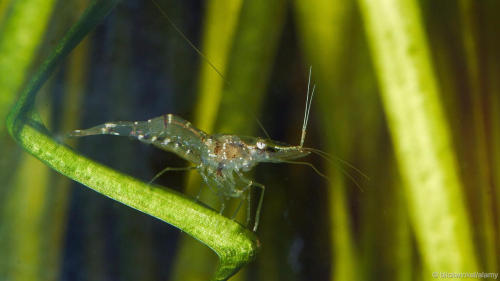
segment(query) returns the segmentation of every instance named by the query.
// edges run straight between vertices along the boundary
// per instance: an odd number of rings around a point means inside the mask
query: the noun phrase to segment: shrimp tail
[[[133,122],[117,122],[115,123],[107,123],[83,130],[76,130],[68,132],[68,137],[71,138],[81,137],[95,135],[108,135],[129,136],[134,135],[135,129],[137,124]]]

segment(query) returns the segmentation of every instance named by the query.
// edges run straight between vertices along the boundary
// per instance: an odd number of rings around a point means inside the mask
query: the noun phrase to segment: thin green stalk
[[[285,6],[285,1],[274,1],[270,4],[267,0],[245,1],[238,9],[239,13],[237,20],[235,14],[227,20],[226,25],[235,25],[217,33],[209,30],[217,29],[220,24],[221,7],[216,8],[212,7],[207,10],[205,28],[209,33],[205,34],[203,48],[204,54],[221,72],[245,101],[250,109],[258,116],[263,103],[262,102],[276,52],[284,20]],[[225,84],[223,80],[207,63],[202,61],[205,65],[201,70],[199,99],[196,114],[201,126],[212,128],[209,132],[228,133],[243,135],[253,135],[257,124],[252,115],[234,92]],[[191,271],[190,280],[203,280],[204,271],[209,270],[207,265],[211,254],[203,248],[193,246],[191,239],[183,239],[180,246],[176,266],[172,279],[185,280],[186,276],[182,274],[185,268],[192,268],[191,263],[203,264],[205,268],[199,268]],[[210,193],[205,186],[201,196],[202,201],[212,206],[219,206],[219,198]],[[190,194],[196,194],[202,180],[198,174],[194,174],[189,178],[188,189]],[[226,209],[229,216],[240,201],[236,199],[227,201]],[[236,219],[244,222],[246,217],[246,205],[240,211]],[[230,6],[225,6],[228,11],[221,12],[223,14],[229,13],[236,8]],[[222,1],[212,5],[224,5]],[[254,208],[251,215],[255,215]],[[262,45],[262,41],[268,42]],[[222,61],[226,64],[221,66]]]
[[[45,229],[47,217],[45,211],[50,203],[49,182],[49,177],[52,171],[45,165],[34,158],[27,154],[23,154],[19,165],[16,170],[16,175],[11,185],[7,187],[9,191],[3,199],[3,206],[6,217],[1,226],[8,229],[8,235],[3,237],[8,244],[4,246],[8,252],[8,256],[4,257],[1,265],[5,275],[7,275],[2,277],[8,280],[32,281],[48,278],[54,278],[58,274],[48,267],[46,262],[53,254],[49,251],[42,251],[48,244],[47,234],[51,231]],[[50,108],[44,108],[42,115],[46,118],[50,113]],[[18,210],[13,213],[12,210]]]
[[[45,213],[45,221],[51,226],[47,236],[47,248],[44,252],[50,252],[50,256],[45,259],[49,272],[60,274],[63,266],[65,239],[67,227],[68,208],[69,208],[72,181],[68,177],[63,177],[54,172],[51,181],[47,182],[50,187],[48,190],[51,200],[46,202],[49,204]],[[85,90],[85,81],[90,72],[88,69],[90,63],[88,59],[92,37],[86,37],[71,53],[66,62],[69,70],[66,74],[65,81],[65,104],[60,116],[53,116],[56,120],[61,120],[60,131],[69,131],[75,128],[79,125],[81,115],[78,111],[81,107]],[[70,21],[76,21],[85,8],[84,0],[68,2],[70,9],[63,9],[79,12],[70,17]],[[68,139],[68,144],[74,145],[78,139]],[[25,155],[33,159],[30,155]]]
[[[497,36],[488,36],[486,40],[487,44],[487,50],[485,56],[488,59],[486,63],[487,91],[487,102],[490,106],[490,122],[487,129],[490,134],[490,143],[491,171],[500,171],[500,96],[497,94],[500,93],[500,81],[496,78],[500,72],[500,65],[497,63],[500,59],[500,55],[498,51],[500,47],[500,38]],[[500,7],[500,2],[491,0],[484,5],[486,34],[497,34],[500,26],[500,18],[496,16],[496,12]],[[498,202],[500,202],[500,173],[492,172],[493,180],[493,192],[495,211],[493,225],[496,225],[496,254],[500,253],[499,233],[500,217],[500,208],[498,208]]]
[[[202,51],[206,58],[224,75],[225,75],[239,20],[243,1],[239,0],[224,0],[222,1],[212,1],[208,2],[206,17],[204,27],[204,34]],[[195,112],[197,113],[194,122],[201,129],[207,132],[213,132],[220,104],[225,83],[216,71],[207,62],[202,62],[201,67],[199,83],[199,101],[197,102]]]
[[[344,155],[349,155],[351,130],[346,127],[351,125],[345,119],[349,112],[344,103],[346,97],[342,95],[340,81],[342,81],[342,57],[346,49],[346,36],[353,9],[353,3],[348,1],[304,1],[298,0],[294,2],[301,38],[300,42],[306,53],[312,68],[312,80],[318,85],[317,92],[314,97],[321,113],[322,134],[326,145],[324,149],[345,159]],[[330,241],[332,250],[332,259],[333,263],[330,269],[332,280],[352,280],[359,276],[357,256],[357,249],[354,239],[351,215],[348,209],[346,186],[343,173],[336,167],[329,165],[328,170],[331,179],[329,183],[329,210],[331,229]],[[342,155],[337,154],[342,151]]]
[[[377,84],[366,39],[361,20],[352,34],[356,34],[355,48],[349,48],[348,60],[345,64],[347,69],[347,77],[351,77],[352,81],[347,78],[345,83],[352,86],[343,94],[355,96],[351,108],[357,112],[350,115],[355,117],[350,126],[357,134],[352,138],[357,140],[356,153],[358,162],[357,167],[370,177],[371,181],[363,181],[363,193],[359,197],[364,202],[359,206],[362,210],[362,221],[358,232],[361,237],[359,252],[364,253],[360,258],[360,266],[366,277],[375,276],[379,279],[414,280],[415,262],[414,243],[406,203],[403,199],[404,195],[395,157],[392,153],[380,153],[388,150],[386,146],[390,143],[380,97],[376,90]],[[356,12],[356,19],[360,19],[360,15]]]
[[[47,208],[47,192],[50,169],[28,155],[19,156],[21,151],[7,134],[6,127],[0,126],[0,141],[1,145],[0,162],[3,167],[0,172],[0,182],[2,182],[0,193],[0,214],[2,223],[0,229],[0,247],[8,254],[2,255],[0,263],[0,280],[37,280],[53,277],[52,268],[47,268],[45,262],[51,254],[41,250],[47,245],[43,230],[45,215],[43,211]],[[53,0],[41,0],[29,1],[20,0],[16,1],[0,1],[0,119],[4,119],[13,103],[29,73],[30,68],[43,41],[55,5]]]
[[[1,30],[0,45],[0,86],[0,118],[5,118],[8,111],[26,78],[26,76],[45,32],[54,7],[54,0],[19,0],[12,2],[4,25]],[[0,129],[0,137],[5,132],[2,126]],[[6,5],[11,1],[4,1]]]
[[[266,137],[264,133],[248,109],[249,108],[259,119],[265,107],[265,98],[283,28],[285,22],[286,6],[287,2],[283,0],[270,1],[266,0],[244,1],[242,8],[239,24],[236,32],[227,70],[227,79],[237,90],[244,102],[232,92],[230,88],[225,86],[214,132]],[[281,217],[281,212],[276,213],[278,203],[270,197],[271,192],[267,192],[264,198],[264,206],[261,212],[258,234],[261,239],[266,245],[267,259],[263,255],[246,271],[250,271],[261,280],[277,280],[281,269],[287,266],[287,261],[282,258],[284,254],[280,247],[279,243],[268,243],[274,241],[277,236],[284,240],[285,235],[274,230],[276,221],[270,220],[271,224],[265,224],[265,218],[272,217]],[[253,187],[252,192],[252,198],[250,215],[252,220],[247,227],[253,228],[252,224],[256,211],[257,202],[259,201],[262,189]],[[246,208],[241,209],[236,219],[242,222],[246,221]],[[271,255],[275,261],[268,265],[263,271],[261,265],[268,262]],[[238,200],[233,200],[229,210],[235,210]],[[270,182],[260,182],[271,188],[278,188]],[[242,272],[236,276],[246,281],[245,276],[246,272]],[[255,180],[255,173],[247,173],[248,178]],[[274,263],[277,267],[270,267]],[[254,268],[259,268],[256,273]]]
[[[64,60],[71,50],[75,48],[88,33],[99,24],[112,9],[118,4],[119,0],[93,0],[82,16],[62,40],[29,83],[20,99],[8,115],[6,123],[9,132],[16,142],[32,155],[55,170],[83,184],[104,195],[169,223],[194,237],[214,250],[220,257],[219,267],[211,280],[226,280],[243,266],[254,258],[259,249],[259,243],[257,237],[243,226],[208,209],[196,203],[191,199],[171,190],[154,187],[92,161],[53,139],[47,129],[43,124],[34,106],[35,99],[39,90]]]
[[[465,56],[467,64],[470,90],[472,102],[473,135],[472,142],[474,148],[475,172],[472,176],[476,185],[473,190],[478,194],[479,216],[477,216],[479,229],[477,231],[477,240],[480,254],[480,260],[487,271],[493,272],[497,272],[497,263],[495,233],[492,223],[494,222],[493,215],[493,203],[491,173],[490,168],[486,119],[488,113],[485,109],[486,83],[483,83],[486,74],[483,66],[480,54],[485,51],[480,44],[481,40],[479,33],[479,29],[484,27],[479,26],[478,20],[479,5],[475,1],[465,0],[460,2],[460,13],[463,23],[463,40],[465,48]]]
[[[243,1],[211,1],[207,3],[206,11],[204,16],[202,48],[199,48],[204,55],[222,75],[226,75],[227,66],[239,19]],[[200,58],[200,72],[198,84],[198,100],[195,107],[193,123],[199,128],[209,133],[213,132],[222,97],[224,81],[209,63]],[[206,248],[193,245],[193,240],[188,237],[181,237],[171,278],[173,280],[204,280],[214,266],[213,259],[210,252]],[[189,173],[186,183],[186,193],[196,195],[203,182],[198,173]],[[208,188],[202,187],[201,201],[210,206],[219,206],[219,198],[210,193]],[[192,264],[199,265],[193,269]],[[189,274],[185,273],[189,267]],[[186,43],[186,48],[190,47]]]
[[[204,21],[204,32],[203,45],[201,49],[202,53],[220,73],[225,76],[231,50],[241,11],[242,1],[217,1],[209,2]],[[195,116],[193,122],[199,128],[209,133],[213,133],[215,126],[225,84],[224,80],[220,76],[207,62],[201,60],[200,75],[198,85],[198,94],[199,98],[195,107]],[[201,177],[195,173],[191,173],[187,180],[187,187],[186,192],[190,194],[196,194],[202,182]],[[202,194],[202,198],[212,198],[206,203],[211,206],[219,202],[217,196],[211,196],[206,192]],[[186,261],[190,263],[190,259]]]
[[[456,158],[452,145],[450,131],[441,102],[426,38],[417,1],[411,0],[359,0],[366,30],[381,87],[382,96],[408,203],[410,217],[425,266],[424,278],[431,278],[431,272],[453,272],[476,271],[478,267],[471,235],[471,226],[464,202],[462,185],[459,179]]]

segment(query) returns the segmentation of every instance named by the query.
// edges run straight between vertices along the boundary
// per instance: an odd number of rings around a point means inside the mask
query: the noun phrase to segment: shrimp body
[[[207,134],[195,127],[189,122],[180,117],[170,114],[166,114],[159,117],[151,119],[147,121],[127,122],[110,122],[85,130],[76,130],[68,133],[68,137],[77,137],[106,134],[121,136],[129,136],[143,142],[173,153],[184,159],[193,163],[197,166],[202,163],[200,156],[203,146],[203,140]]]
[[[256,137],[249,137],[226,134],[208,134],[194,126],[189,122],[180,117],[170,114],[166,114],[146,121],[130,122],[110,122],[88,129],[69,132],[69,137],[77,137],[106,134],[121,136],[128,136],[136,138],[140,141],[173,153],[186,160],[192,162],[199,173],[215,195],[218,195],[221,201],[221,214],[225,205],[225,199],[232,197],[242,199],[233,217],[233,219],[246,198],[250,203],[250,186],[256,186],[262,188],[261,198],[258,207],[255,221],[254,232],[259,222],[259,217],[264,191],[264,186],[246,178],[242,172],[249,171],[260,162],[266,162],[279,163],[308,155],[310,152],[300,146],[295,146]],[[250,204],[247,205],[247,224],[250,219]]]

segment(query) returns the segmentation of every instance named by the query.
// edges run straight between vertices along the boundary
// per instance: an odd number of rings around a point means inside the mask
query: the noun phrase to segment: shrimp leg
[[[247,199],[247,217],[246,224],[248,224],[250,220],[250,210],[251,212],[250,206],[251,190],[250,188],[252,184],[251,183],[253,182],[250,182],[246,187],[241,190],[241,200],[235,212],[232,217],[233,221],[234,220],[245,199]],[[246,195],[243,193],[247,191],[248,189],[248,194]]]
[[[250,220],[251,208],[251,190],[249,190],[247,200],[248,200],[247,203],[247,219],[246,224],[247,226]]]
[[[256,216],[255,223],[253,231],[256,232],[259,221],[260,213],[264,196],[265,188],[265,186],[261,184],[255,183],[252,184],[254,185],[261,188],[262,190],[262,191],[258,206],[256,213]]]
[[[192,167],[188,167],[176,168],[168,167],[163,170],[156,175],[153,179],[148,182],[148,185],[152,184],[155,180],[163,174],[168,171],[187,171],[197,169],[197,167],[195,166],[190,166]]]
[[[247,179],[241,172],[237,172],[238,175],[241,179],[243,181],[246,183],[250,186],[256,186],[262,188],[262,191],[258,206],[256,213],[255,222],[253,230],[255,232],[259,223],[259,221],[260,213],[264,196],[265,186],[261,184],[257,183]]]
[[[243,194],[241,197],[240,203],[239,203],[237,208],[235,212],[234,212],[232,217],[230,218],[233,220],[234,220],[245,199],[246,199],[246,195]],[[248,224],[248,219],[247,222]]]
[[[225,208],[225,200],[222,193],[219,193],[219,196],[221,204],[221,208],[219,213],[221,216]]]

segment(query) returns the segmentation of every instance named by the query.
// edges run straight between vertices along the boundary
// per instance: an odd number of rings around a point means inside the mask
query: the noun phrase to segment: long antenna
[[[309,77],[307,94],[305,112],[301,138],[300,145],[300,147],[303,147],[306,135],[306,130],[308,122],[312,100],[314,93],[316,85],[313,86],[312,93],[310,97],[309,98],[310,88],[310,87],[312,67],[311,65],[310,70]]]
[[[254,113],[250,108],[249,106],[241,96],[221,73],[198,49],[181,31],[168,16],[161,8],[157,3],[155,0],[151,0],[154,4],[160,11],[163,15],[170,23],[175,29],[189,44],[214,70],[218,73],[223,80],[229,87],[237,96],[240,100],[242,104],[244,104],[247,109],[252,115],[259,125],[260,127],[263,131],[268,139],[271,140],[270,136],[269,135],[262,124]]]

